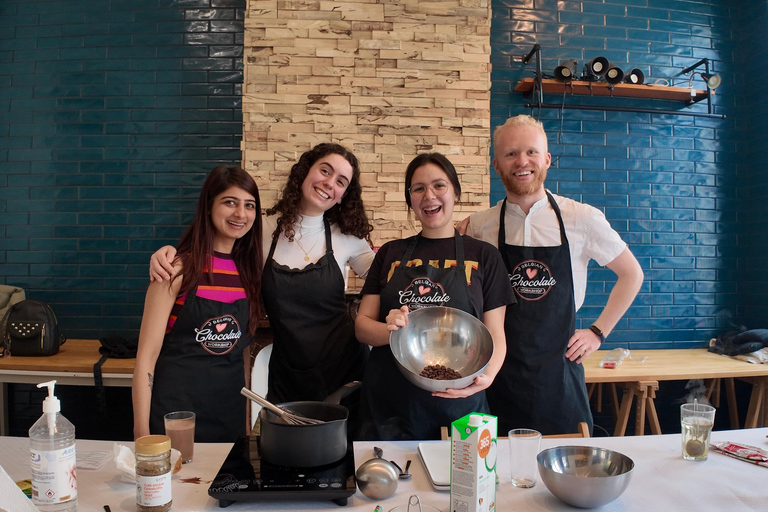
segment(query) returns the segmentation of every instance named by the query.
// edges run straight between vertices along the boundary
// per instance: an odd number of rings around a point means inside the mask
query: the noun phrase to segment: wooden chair
[[[589,425],[585,422],[580,422],[577,426],[577,432],[573,433],[549,435],[543,435],[542,437],[547,439],[558,438],[590,438]],[[449,429],[444,425],[441,429],[441,440],[446,440],[450,439]],[[506,438],[506,436],[499,436],[499,438]]]

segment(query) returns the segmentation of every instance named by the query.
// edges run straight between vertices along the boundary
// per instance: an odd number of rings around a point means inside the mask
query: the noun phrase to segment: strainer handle
[[[411,495],[409,498],[408,502],[408,506],[406,512],[410,512],[411,510],[411,505],[418,506],[418,512],[422,512],[422,509],[418,495]]]

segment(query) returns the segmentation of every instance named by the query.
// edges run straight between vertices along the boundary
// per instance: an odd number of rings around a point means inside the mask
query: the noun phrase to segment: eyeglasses
[[[435,196],[441,196],[445,194],[449,189],[449,183],[443,180],[439,180],[427,185],[419,184],[411,186],[408,191],[411,196],[422,196],[426,193],[428,187],[431,190]]]

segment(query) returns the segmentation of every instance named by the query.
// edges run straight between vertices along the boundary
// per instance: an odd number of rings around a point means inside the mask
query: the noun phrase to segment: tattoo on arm
[[[151,392],[153,388],[153,376],[152,372],[147,374],[148,378],[148,385],[150,389]]]

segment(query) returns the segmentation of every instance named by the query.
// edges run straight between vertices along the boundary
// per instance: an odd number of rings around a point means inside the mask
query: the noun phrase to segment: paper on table
[[[105,466],[109,461],[113,459],[113,454],[108,451],[87,451],[79,452],[76,453],[76,468],[81,469],[98,470]]]
[[[5,512],[39,512],[39,510],[25,494],[21,490],[0,465],[0,504],[2,504],[0,511]]]

